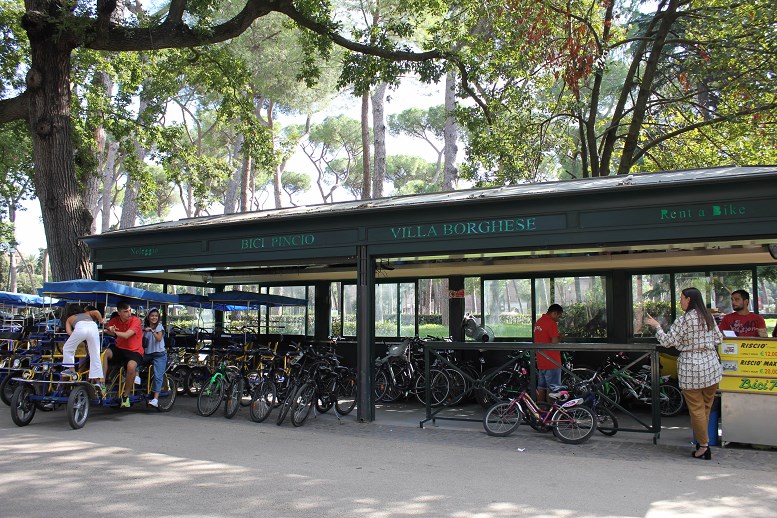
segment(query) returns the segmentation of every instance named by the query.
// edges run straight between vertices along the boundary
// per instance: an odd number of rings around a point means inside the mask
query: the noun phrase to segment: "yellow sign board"
[[[719,390],[731,392],[743,392],[765,394],[773,394],[777,395],[777,378],[763,378],[743,376],[731,376],[725,375],[722,379],[719,385]]]
[[[719,348],[721,359],[752,358],[771,359],[777,363],[777,340],[769,340],[753,338],[749,339],[741,338],[725,339]]]
[[[777,340],[765,338],[726,338],[720,346],[719,350],[723,372],[723,378],[719,387],[721,391],[744,392],[766,394],[777,394]]]

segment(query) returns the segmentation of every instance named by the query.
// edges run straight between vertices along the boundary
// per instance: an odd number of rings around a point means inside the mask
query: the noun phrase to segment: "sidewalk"
[[[475,403],[462,405],[443,410],[432,419],[421,424],[426,418],[426,409],[416,401],[407,400],[403,402],[389,403],[377,403],[375,424],[388,426],[407,427],[419,427],[446,430],[455,430],[475,432],[479,433],[483,432],[482,418],[485,410]],[[653,443],[653,433],[648,432],[645,425],[650,425],[652,419],[650,407],[630,411],[643,423],[637,422],[634,418],[621,412],[615,413],[620,428],[640,431],[618,431],[613,437],[606,437],[601,434],[594,434],[611,441],[637,443]],[[686,448],[693,444],[693,436],[687,411],[683,410],[679,415],[671,417],[661,417],[661,430],[656,442],[659,445]],[[727,449],[732,448],[777,453],[777,448],[753,448],[748,444],[728,443],[719,440],[717,447]],[[527,425],[522,425],[515,433],[536,433]],[[467,421],[457,419],[472,419]],[[453,418],[458,420],[443,419]]]

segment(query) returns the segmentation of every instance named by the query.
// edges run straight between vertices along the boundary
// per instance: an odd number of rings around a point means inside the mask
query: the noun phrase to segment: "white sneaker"
[[[148,404],[153,407],[158,408],[159,403],[157,398],[156,398],[149,400]]]
[[[135,376],[134,383],[136,385],[141,385],[141,378],[139,376]]]

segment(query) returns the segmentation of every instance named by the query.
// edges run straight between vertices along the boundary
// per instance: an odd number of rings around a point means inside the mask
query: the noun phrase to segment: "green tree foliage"
[[[321,123],[312,126],[306,141],[301,144],[301,148],[316,170],[317,174],[317,187],[324,203],[331,203],[336,189],[344,187],[356,196],[360,197],[362,175],[361,164],[362,143],[360,121],[342,115],[325,118]]]
[[[392,182],[394,189],[394,194],[415,194],[437,192],[441,190],[438,166],[420,157],[408,155],[388,155],[387,160],[387,180]]]
[[[453,24],[442,24],[436,36],[461,42],[460,59],[465,64],[461,93],[476,101],[474,106],[462,108],[459,114],[468,131],[468,163],[462,174],[487,186],[552,176],[596,176],[640,170],[773,161],[777,107],[774,84],[777,15],[770,1],[760,0],[745,3],[722,0],[694,3],[687,0],[664,0],[645,6],[628,0],[597,3],[513,0],[500,4],[460,1]]]
[[[117,60],[135,53],[155,53],[171,48],[171,59],[187,59],[190,66],[214,58],[223,67],[221,76],[214,73],[191,83],[213,85],[219,93],[238,83],[231,79],[248,77],[239,60],[230,61],[218,44],[234,39],[248,29],[256,20],[275,12],[301,28],[305,52],[302,72],[312,83],[321,75],[317,55],[329,56],[334,44],[348,51],[375,57],[360,66],[358,59],[352,59],[341,81],[354,84],[360,78],[359,68],[367,69],[370,76],[376,65],[391,73],[418,72],[428,79],[442,70],[430,62],[444,57],[439,50],[416,51],[387,39],[361,34],[358,42],[344,35],[336,12],[328,2],[276,0],[162,3],[159,12],[144,12],[138,4],[107,1],[94,2],[46,0],[29,0],[24,3],[4,0],[0,31],[4,38],[0,61],[4,74],[3,93],[0,97],[0,124],[21,120],[28,121],[34,167],[33,180],[41,205],[54,280],[91,276],[91,267],[85,245],[75,239],[90,232],[93,216],[84,201],[83,182],[97,165],[90,131],[100,129],[81,111],[90,106],[97,120],[105,125],[111,121],[106,106],[84,102],[79,91],[99,82],[80,81],[90,56],[81,52],[90,49],[102,57],[113,53]],[[252,101],[237,87],[232,95],[219,100],[218,113],[226,121],[241,120],[247,143],[271,151],[268,135],[260,125],[239,117]],[[182,157],[175,157],[182,178],[195,168],[209,170],[219,176],[223,168],[217,159],[196,166],[181,131],[156,130],[146,137],[163,139],[160,153],[181,149]],[[130,74],[137,84],[155,84],[165,73],[181,73],[180,67],[170,66],[151,73]],[[428,8],[434,1],[401,2],[406,12]],[[141,166],[136,166],[130,173],[149,178]],[[128,101],[130,88],[119,88]],[[135,124],[144,126],[144,113]],[[140,93],[141,101],[154,98]],[[189,186],[197,194],[198,186]],[[141,66],[130,71],[144,71]]]
[[[0,251],[6,252],[16,247],[15,218],[16,213],[20,208],[20,203],[33,197],[32,183],[29,174],[32,168],[32,163],[29,138],[26,129],[22,123],[18,122],[0,127]]]

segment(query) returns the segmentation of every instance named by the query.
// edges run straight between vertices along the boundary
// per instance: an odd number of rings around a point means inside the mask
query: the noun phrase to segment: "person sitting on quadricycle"
[[[142,343],[142,321],[137,317],[132,315],[131,306],[126,302],[120,302],[117,306],[119,316],[110,319],[106,326],[106,332],[116,336],[116,343],[107,348],[103,356],[104,369],[107,373],[108,364],[122,366],[126,365],[126,378],[122,398],[121,407],[130,408],[130,395],[133,387],[138,365],[142,362],[144,351]]]

